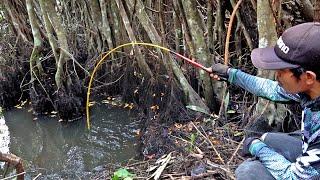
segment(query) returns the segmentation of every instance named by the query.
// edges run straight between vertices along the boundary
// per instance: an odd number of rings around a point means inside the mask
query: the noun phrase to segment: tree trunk
[[[55,81],[58,89],[62,88],[63,86],[63,82],[66,82],[66,78],[64,74],[64,66],[68,59],[69,59],[66,53],[67,52],[69,52],[69,49],[67,40],[67,36],[61,20],[56,11],[55,10],[55,1],[53,0],[47,0],[49,1],[44,1],[47,13],[54,29],[57,35],[60,50],[59,59],[57,66],[57,70],[55,76]]]
[[[118,11],[114,11],[114,9],[117,9],[117,5],[116,5],[115,1],[109,1],[108,11],[110,14],[110,23],[113,31],[111,32],[112,34],[114,45],[117,46],[121,44],[126,43],[120,38],[124,38],[121,35],[121,30],[120,21],[122,21]],[[118,38],[117,40],[115,39]]]
[[[257,20],[259,35],[259,47],[261,48],[274,45],[276,43],[277,39],[277,35],[276,28],[273,17],[270,7],[269,2],[265,0],[258,0],[257,3]],[[284,120],[285,114],[285,109],[284,105],[276,104],[262,98],[259,98],[256,107],[255,114],[261,115],[264,114],[270,125],[274,122],[281,122]],[[266,70],[263,70],[259,69],[258,72],[258,76],[264,77],[265,78],[274,79],[274,72]]]
[[[165,25],[164,21],[165,22],[163,8],[164,10],[163,3],[164,3],[163,0],[158,0],[159,17],[159,21],[161,36],[162,40],[162,45],[164,45],[164,43],[163,42],[166,41],[166,32]]]
[[[104,37],[104,38],[107,42],[108,48],[111,49],[114,47],[113,44],[112,39],[112,35],[110,26],[107,14],[107,13],[108,8],[106,7],[111,5],[109,3],[107,6],[106,0],[100,0],[101,13],[102,17],[102,33]]]
[[[179,14],[178,16],[176,12],[173,15],[174,20],[174,24],[175,40],[175,51],[179,53],[183,52],[182,51],[181,45],[182,47],[183,45],[183,40],[182,27],[181,23],[179,19]]]
[[[11,1],[9,0],[5,0],[4,5],[10,17],[11,21],[11,23],[15,29],[16,34],[17,32],[17,37],[21,37],[25,42],[29,43],[29,39],[31,39],[29,35],[23,32],[23,29],[27,28],[22,26],[24,26],[20,21],[18,17],[18,13],[16,12],[14,7],[11,7]]]
[[[90,13],[92,20],[93,24],[92,28],[95,30],[95,34],[94,38],[96,42],[98,51],[99,52],[101,53],[103,47],[102,38],[101,40],[101,35],[102,21],[102,16],[100,7],[99,2],[99,0],[92,0],[88,3],[90,6]]]
[[[215,38],[216,36],[214,44],[218,44],[219,45],[219,49],[217,50],[219,54],[223,54],[224,50],[224,45],[226,37],[226,33],[224,21],[225,21],[225,8],[221,6],[223,6],[222,0],[217,0],[216,16],[215,19],[214,34]]]
[[[303,10],[302,8],[302,12],[304,16],[308,21],[312,21],[314,17],[314,10],[313,6],[310,1],[311,0],[301,0]],[[319,21],[320,19],[316,20],[315,18],[315,21]],[[318,2],[318,0],[315,1]]]
[[[207,16],[208,20],[207,25],[207,35],[208,33],[207,38],[208,36],[207,41],[208,47],[211,54],[214,54],[215,50],[214,45],[214,37],[215,39],[213,32],[214,23],[213,6],[214,0],[208,0],[207,5]]]
[[[314,11],[314,21],[316,22],[320,22],[320,0],[315,0]]]
[[[195,54],[195,48],[193,43],[192,40],[191,36],[187,22],[186,16],[184,11],[181,11],[182,7],[182,4],[180,4],[180,1],[174,1],[174,5],[175,13],[178,18],[180,21],[182,29],[186,43],[185,43],[188,47],[190,51],[190,54]],[[185,47],[185,48],[187,52],[187,47]]]
[[[212,65],[213,61],[214,60],[210,58],[210,54],[204,36],[204,31],[200,28],[201,26],[200,16],[197,9],[196,2],[191,0],[186,0],[183,4],[183,10],[184,10],[187,17],[188,26],[189,26],[192,38],[193,43],[195,46],[195,50],[196,50],[194,55],[199,62],[204,65],[208,67]],[[218,103],[215,101],[214,94],[213,85],[212,87],[211,79],[207,73],[202,70],[199,71],[200,77],[201,85],[204,89],[204,95],[208,106],[213,110],[218,111],[219,107]]]
[[[43,21],[44,19],[44,24],[48,37],[49,42],[56,62],[56,65],[58,65],[59,56],[58,53],[58,46],[57,41],[54,35],[54,30],[52,24],[51,24],[47,13],[46,12],[46,8],[44,2],[44,0],[39,0],[40,5],[42,13]]]
[[[171,68],[183,90],[185,96],[186,96],[188,106],[189,105],[193,105],[198,106],[204,109],[208,112],[209,112],[209,110],[206,104],[202,101],[200,97],[192,88],[183,74],[181,70],[177,64],[173,59],[171,56],[168,60],[170,64],[166,62],[164,62],[166,68],[169,73],[171,70]],[[145,8],[141,0],[128,0],[127,2],[131,10],[132,10],[134,5],[134,1],[136,1],[136,7],[137,17],[147,33],[152,43],[157,44],[161,44],[161,38],[153,24],[151,22],[145,11]]]
[[[117,5],[119,9],[121,17],[122,17],[124,25],[126,29],[129,36],[131,42],[136,42],[136,38],[132,29],[131,24],[129,20],[126,12],[121,0],[116,0]],[[139,47],[138,46],[134,46],[135,53],[137,53],[137,60],[140,68],[145,78],[149,79],[153,77],[153,74],[150,69],[144,58],[142,53]]]
[[[248,31],[247,30],[247,29],[241,19],[241,17],[239,11],[237,11],[236,14],[238,22],[239,24],[240,22],[240,26],[246,40],[247,44],[251,51],[252,49],[253,51],[253,44],[250,36]],[[230,2],[233,8],[234,8],[236,4],[235,1],[236,0],[230,0]],[[241,39],[241,34],[239,32],[239,35],[240,37],[237,38]]]
[[[43,68],[40,61],[41,57],[41,54],[43,43],[40,33],[40,29],[38,24],[37,23],[36,18],[37,18],[35,13],[32,0],[26,0],[26,5],[32,31],[33,34],[34,44],[33,50],[29,61],[30,65],[31,81],[35,80],[34,79],[34,76],[38,76],[42,74],[43,74]]]

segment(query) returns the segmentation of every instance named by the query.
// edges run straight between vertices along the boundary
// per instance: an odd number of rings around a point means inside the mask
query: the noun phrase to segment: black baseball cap
[[[261,48],[257,48],[252,51],[251,55],[251,59],[254,66],[258,68],[271,70],[284,69],[288,68],[291,69],[299,67],[310,68],[320,68],[320,22],[310,22],[297,25],[290,28],[283,32],[282,36],[279,37],[275,46],[273,47]]]

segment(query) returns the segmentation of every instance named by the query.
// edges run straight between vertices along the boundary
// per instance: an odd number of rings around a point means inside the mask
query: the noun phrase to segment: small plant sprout
[[[131,173],[126,169],[125,168],[121,168],[119,169],[115,172],[114,173],[112,177],[112,180],[133,180],[133,178],[135,175]]]

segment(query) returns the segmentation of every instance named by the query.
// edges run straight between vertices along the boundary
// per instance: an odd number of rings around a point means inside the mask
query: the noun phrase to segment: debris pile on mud
[[[221,127],[216,127],[215,120],[206,121],[206,119],[201,118],[181,124],[179,123],[172,124],[170,127],[164,128],[157,127],[158,132],[155,132],[158,137],[158,142],[160,138],[163,145],[156,148],[165,147],[166,152],[161,157],[157,157],[157,154],[152,154],[144,155],[144,161],[130,160],[126,165],[122,165],[121,167],[126,169],[136,176],[133,176],[138,179],[147,179],[152,177],[161,176],[161,179],[235,179],[234,172],[235,169],[244,159],[239,155],[241,150],[243,135],[242,131],[235,123],[228,123]],[[108,164],[104,173],[96,176],[95,179],[104,178],[110,178],[113,174],[120,166],[114,164]]]

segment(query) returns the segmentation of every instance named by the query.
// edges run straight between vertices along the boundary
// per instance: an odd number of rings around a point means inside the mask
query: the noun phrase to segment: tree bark
[[[311,4],[310,0],[301,0],[303,10],[302,8],[302,12],[304,16],[308,21],[312,21],[314,17],[314,9],[312,3]],[[319,21],[320,19],[318,19],[316,20],[315,18],[315,21]],[[318,0],[315,1],[318,2]]]
[[[23,167],[21,158],[16,156],[17,155],[12,154],[8,154],[2,153],[0,151],[0,161],[9,163],[9,164],[14,166],[16,170],[17,175],[18,174],[20,174],[22,175],[17,176],[17,179],[19,180],[23,180],[24,178],[24,174],[22,174],[21,173],[25,172]]]
[[[31,42],[28,40],[32,38],[28,38],[30,37],[21,30],[24,28],[20,26],[23,26],[20,21],[17,17],[18,16],[16,12],[15,14],[14,8],[10,6],[10,0],[5,0],[4,5],[10,17],[11,21],[11,23],[15,29],[16,34],[17,32],[17,37],[21,37],[24,41],[28,43]]]
[[[226,37],[225,26],[224,22],[225,20],[225,8],[222,7],[222,0],[217,0],[216,16],[215,19],[214,34],[215,38],[216,36],[214,44],[218,44],[219,48],[218,50],[217,50],[219,54],[223,54],[224,50],[224,45]]]
[[[253,44],[250,36],[248,31],[247,30],[247,29],[241,19],[241,17],[239,11],[236,12],[237,19],[240,24],[240,26],[246,40],[248,46],[250,50],[253,50]],[[234,0],[230,0],[230,2],[233,8],[234,8],[236,4]]]
[[[314,21],[316,22],[320,22],[320,0],[315,0],[314,11]]]
[[[200,97],[192,88],[183,74],[181,70],[177,64],[173,59],[171,56],[168,60],[170,64],[164,62],[167,70],[169,73],[171,70],[171,68],[183,90],[185,96],[186,96],[188,106],[189,105],[193,105],[198,106],[204,109],[208,112],[209,112],[209,110],[206,104],[202,101]],[[157,44],[161,44],[161,38],[153,24],[151,22],[145,11],[145,8],[141,0],[136,0],[136,6],[137,17],[147,33],[152,43]],[[128,0],[127,2],[131,10],[132,8],[133,10],[134,2],[135,0]]]
[[[55,1],[53,0],[47,0],[49,1],[44,1],[48,16],[57,35],[60,50],[59,59],[57,66],[57,70],[55,74],[55,81],[58,89],[62,88],[63,84],[63,82],[65,82],[67,77],[65,77],[64,72],[64,66],[66,62],[67,62],[69,58],[66,52],[69,52],[69,48],[68,45],[66,32],[63,26],[62,20],[60,18],[55,10]]]
[[[208,0],[207,5],[207,20],[208,18],[207,27],[207,42],[209,50],[211,54],[214,54],[215,50],[214,45],[214,37],[215,39],[213,32],[214,23],[213,6],[214,0]]]
[[[41,53],[43,46],[43,41],[40,34],[40,29],[38,24],[37,23],[36,18],[37,18],[35,13],[33,4],[32,0],[26,0],[26,5],[32,31],[33,34],[34,44],[33,50],[29,61],[30,65],[31,81],[35,80],[34,79],[34,76],[37,76],[43,74],[43,70],[44,71],[40,61],[41,57]]]
[[[195,45],[195,53],[194,55],[200,63],[208,67],[212,65],[213,60],[210,58],[210,54],[204,37],[204,33],[202,29],[201,30],[201,25],[200,16],[197,9],[196,2],[191,0],[185,0],[183,4],[183,8],[187,17],[188,26],[189,26],[192,37],[193,44]],[[219,106],[217,102],[215,102],[213,86],[212,87],[211,79],[208,75],[207,73],[200,69],[199,73],[202,84],[201,84],[204,89],[204,97],[210,109],[216,110],[220,107]]]
[[[179,18],[181,24],[182,30],[183,35],[184,33],[185,42],[187,43],[185,43],[188,47],[190,51],[190,54],[195,54],[195,48],[193,43],[192,40],[191,36],[187,22],[186,16],[184,11],[181,11],[182,7],[182,4],[179,3],[181,2],[177,0],[175,1],[174,2],[174,7],[176,16]],[[187,50],[187,46],[185,49]]]
[[[276,43],[277,39],[277,35],[276,28],[273,17],[270,7],[269,2],[265,0],[258,0],[257,3],[257,16],[259,36],[259,47],[261,48],[274,45]],[[279,104],[273,103],[269,101],[262,98],[259,98],[256,107],[255,114],[261,115],[264,114],[270,125],[274,122],[282,122],[285,116],[285,110],[284,106]],[[263,70],[259,69],[258,72],[258,76],[264,77],[265,78],[274,79],[274,72],[266,70]]]
[[[108,48],[111,49],[114,47],[113,44],[112,39],[112,35],[110,26],[108,18],[107,12],[108,8],[106,7],[111,5],[109,3],[108,6],[106,0],[100,0],[101,13],[102,17],[102,33],[104,37],[104,38],[107,42]]]
[[[165,23],[163,22],[165,22],[163,8],[164,10],[163,6],[163,2],[164,4],[163,0],[158,0],[159,17],[160,33],[161,31],[162,44],[163,46],[163,43],[166,39],[165,35],[166,37],[166,34]]]
[[[44,26],[46,30],[48,37],[49,43],[51,47],[56,63],[57,66],[58,64],[59,58],[58,51],[58,47],[57,40],[54,35],[54,30],[52,24],[51,24],[47,13],[46,12],[46,8],[44,2],[44,0],[39,0],[40,6],[41,7],[42,15],[44,22]]]
[[[97,46],[98,52],[101,52],[103,47],[102,39],[101,38],[101,33],[99,33],[103,31],[101,30],[102,26],[102,16],[100,7],[99,2],[99,0],[92,0],[88,3],[90,6],[90,13],[92,20],[93,24],[92,28],[95,30],[95,34],[94,38],[96,42]]]
[[[131,24],[129,20],[126,12],[121,0],[116,0],[117,5],[119,9],[121,17],[122,17],[124,25],[126,29],[131,42],[136,42],[136,38],[132,29]],[[146,77],[148,79],[153,77],[153,74],[145,60],[141,51],[139,47],[138,46],[134,46],[134,49],[137,54],[137,60],[140,68],[145,78]]]
[[[183,38],[182,29],[181,21],[179,19],[179,15],[175,12],[173,15],[174,20],[174,24],[175,40],[175,51],[179,53],[183,52],[182,51],[181,45],[182,47],[183,45],[183,40],[182,42]]]
[[[121,18],[118,11],[114,11],[114,9],[117,9],[117,5],[116,5],[115,1],[108,2],[110,3],[108,7],[109,7],[108,11],[110,14],[110,23],[112,27],[112,32],[113,42],[115,42],[115,46],[125,43],[122,38],[123,38],[121,34],[121,28],[120,24]],[[120,38],[116,40],[115,38]]]

